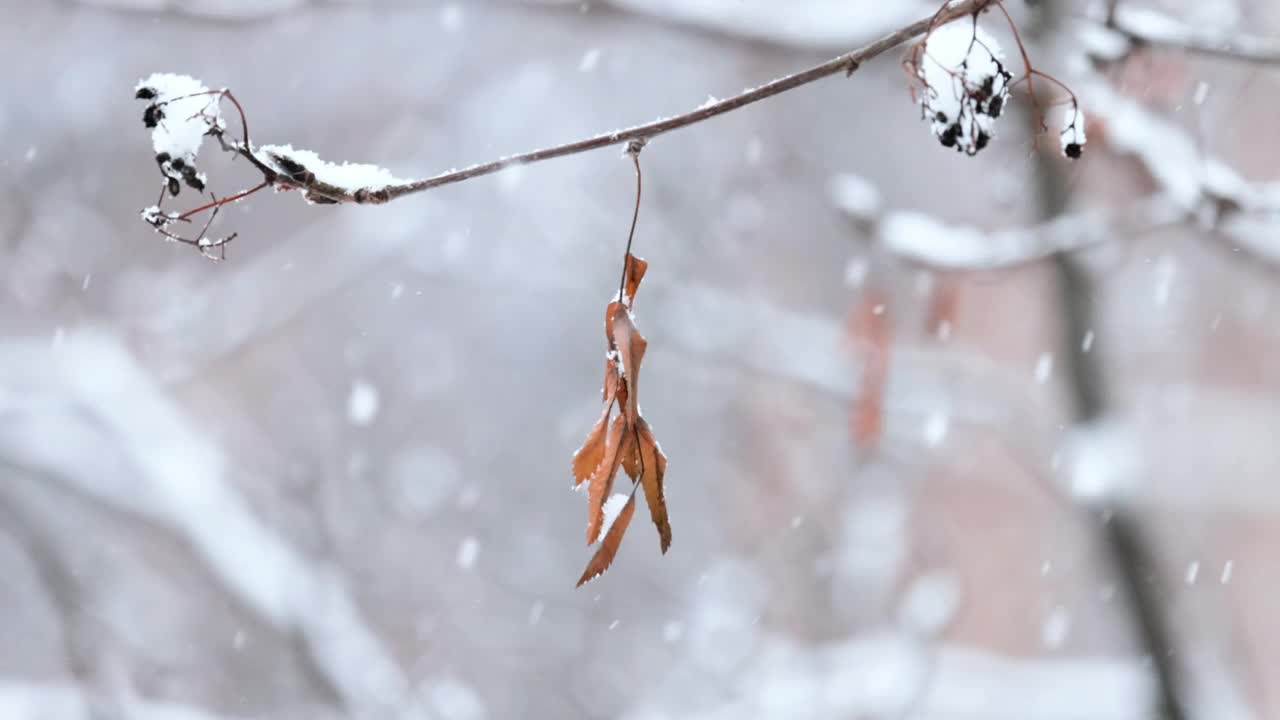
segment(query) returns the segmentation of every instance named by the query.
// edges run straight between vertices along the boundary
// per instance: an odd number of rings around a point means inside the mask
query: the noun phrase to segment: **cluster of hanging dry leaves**
[[[604,410],[573,457],[572,468],[576,486],[588,482],[588,518],[586,537],[588,546],[600,541],[600,545],[578,582],[579,586],[602,574],[612,563],[634,512],[636,489],[642,486],[664,555],[671,544],[671,531],[664,496],[663,483],[667,460],[638,406],[638,378],[647,342],[637,329],[631,310],[637,288],[647,268],[645,260],[628,254],[625,259],[625,284],[621,296],[608,304],[605,315],[605,332],[608,345],[603,391]],[[623,507],[607,528],[605,506],[620,466],[632,480],[632,487]]]

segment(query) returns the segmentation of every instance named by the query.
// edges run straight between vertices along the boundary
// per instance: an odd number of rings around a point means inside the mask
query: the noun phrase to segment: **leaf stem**
[[[634,208],[625,250],[623,267],[618,290],[618,302],[623,307],[629,309],[624,294],[631,256],[631,250],[637,225],[642,193],[642,174],[639,162],[639,154],[645,142],[637,140],[631,142],[628,147],[627,154],[631,157],[635,173],[636,187]]]

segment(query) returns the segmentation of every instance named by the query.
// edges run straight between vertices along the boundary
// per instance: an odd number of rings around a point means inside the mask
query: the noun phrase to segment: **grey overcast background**
[[[1123,720],[1156,717],[1154,667],[1102,538],[1113,511],[1135,518],[1153,561],[1142,573],[1168,626],[1179,695],[1195,719],[1280,718],[1280,222],[1280,67],[1158,46],[1129,52],[1100,26],[1107,3],[1063,3],[1057,29],[1041,32],[1036,9],[1008,0],[1038,66],[1075,88],[1090,123],[1086,157],[1074,164],[1054,154],[1057,122],[1035,145],[1022,91],[990,148],[973,159],[945,150],[928,134],[895,50],[861,69],[654,140],[642,155],[646,184],[635,250],[652,264],[635,308],[649,345],[643,406],[666,450],[674,545],[664,558],[642,507],[609,574],[580,589],[585,496],[570,491],[569,458],[599,412],[602,308],[615,289],[634,189],[630,166],[614,148],[514,169],[378,207],[309,207],[294,194],[259,194],[218,217],[220,233],[240,232],[222,264],[161,240],[138,219],[159,181],[133,85],[152,71],[182,72],[236,91],[256,138],[419,176],[670,115],[807,66],[933,12],[934,3],[849,0],[624,0],[580,3],[141,0],[0,1],[0,672],[0,719],[765,718],[904,720]],[[1223,38],[1280,38],[1280,5],[1262,0],[1119,0],[1130,27],[1224,48]],[[867,390],[868,346],[856,319],[884,299],[890,336],[883,438],[871,449],[850,441],[850,408]],[[1088,332],[1063,342],[1063,304],[1048,251],[1064,241],[1090,281]],[[1106,410],[1084,426],[1073,421],[1070,348],[1080,342],[1101,371]],[[252,170],[206,148],[201,160],[220,194],[255,181]],[[1028,233],[1054,204],[1068,207],[1064,233]],[[991,14],[981,20],[1016,58],[1006,25]],[[871,186],[881,208],[856,218]]]

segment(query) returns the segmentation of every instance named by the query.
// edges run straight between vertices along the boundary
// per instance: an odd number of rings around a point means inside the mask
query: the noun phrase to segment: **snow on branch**
[[[1094,113],[1105,124],[1107,144],[1113,149],[1138,161],[1168,199],[1182,208],[1186,218],[1219,230],[1238,241],[1260,258],[1280,263],[1280,241],[1273,230],[1280,217],[1280,182],[1252,183],[1221,159],[1206,155],[1192,136],[1172,121],[1119,91],[1100,73],[1093,69],[1090,59],[1111,63],[1124,61],[1128,51],[1117,53],[1109,43],[1099,43],[1097,34],[1085,33],[1080,56],[1074,64],[1079,70],[1078,84]],[[1119,7],[1117,17],[1125,15]]]
[[[1108,26],[1135,42],[1175,49],[1238,61],[1265,64],[1280,64],[1280,40],[1224,31],[1216,28],[1192,25],[1152,9],[1123,4],[1116,7],[1108,20]]]
[[[123,512],[152,521],[182,537],[231,596],[281,631],[296,635],[319,673],[336,689],[348,711],[356,717],[385,717],[392,708],[405,711],[396,717],[412,717],[411,687],[403,668],[366,620],[338,569],[303,554],[257,516],[228,480],[228,460],[201,424],[186,415],[117,339],[91,331],[68,333],[60,350],[54,353],[45,342],[14,342],[0,350],[0,372],[28,390],[8,411],[22,419],[0,436],[0,446],[26,464],[49,470],[81,492]],[[74,436],[75,442],[54,446],[40,438]],[[103,472],[114,464],[137,472]]]
[[[1105,241],[1110,234],[1110,227],[1103,213],[1093,212],[1061,217],[1034,227],[1009,230],[985,231],[975,227],[947,224],[923,213],[911,211],[900,211],[887,214],[880,226],[880,243],[896,256],[937,269],[962,270],[987,270],[1008,267],[1042,259],[1056,252],[1074,250]]]
[[[316,153],[308,150],[296,150],[289,145],[265,145],[258,149],[259,157],[267,159],[272,167],[280,175],[298,181],[302,189],[304,198],[315,203],[333,203],[348,195],[354,196],[362,189],[372,193],[390,186],[403,184],[410,181],[397,178],[388,171],[375,165],[350,163],[334,164],[321,159]]]
[[[953,23],[941,27],[929,34],[910,61],[922,86],[920,97],[922,116],[931,123],[931,130],[943,145],[972,156],[986,147],[993,136],[995,120],[1000,117],[1009,97],[1010,82],[1014,76],[1005,68],[1003,52],[994,37],[975,24]]]
[[[1062,215],[1049,221],[1027,227],[993,230],[944,222],[921,212],[907,210],[881,211],[879,198],[871,184],[858,176],[840,175],[831,182],[830,192],[833,205],[861,223],[874,225],[873,232],[879,245],[897,258],[935,270],[970,271],[995,270],[1043,260],[1056,252],[1073,251],[1101,244],[1118,237],[1126,237],[1186,221],[1189,216],[1180,205],[1164,195],[1151,196],[1120,210],[1097,209]]]
[[[12,677],[0,678],[0,718],[59,718],[63,720],[92,720],[101,716],[92,703],[101,693],[74,684],[42,682]],[[152,700],[135,697],[112,697],[111,703],[118,706],[130,718],[136,720],[234,720],[231,716],[219,714],[199,707],[165,700]]]

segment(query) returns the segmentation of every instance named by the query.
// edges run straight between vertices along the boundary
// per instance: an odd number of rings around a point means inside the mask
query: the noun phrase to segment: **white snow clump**
[[[206,181],[205,175],[196,170],[195,161],[202,143],[207,135],[220,133],[226,128],[220,113],[218,92],[212,92],[198,80],[189,76],[167,73],[155,73],[137,83],[134,97],[149,101],[143,115],[144,125],[150,129],[157,162],[172,195],[177,195],[182,181],[198,192],[203,191]]]
[[[974,23],[954,22],[934,29],[918,49],[914,62],[916,74],[924,85],[920,99],[923,117],[930,122],[931,131],[943,145],[972,156],[986,147],[994,135],[994,121],[1001,116],[1009,97],[1009,86],[1012,76],[1003,66],[1003,54],[996,39]]]

